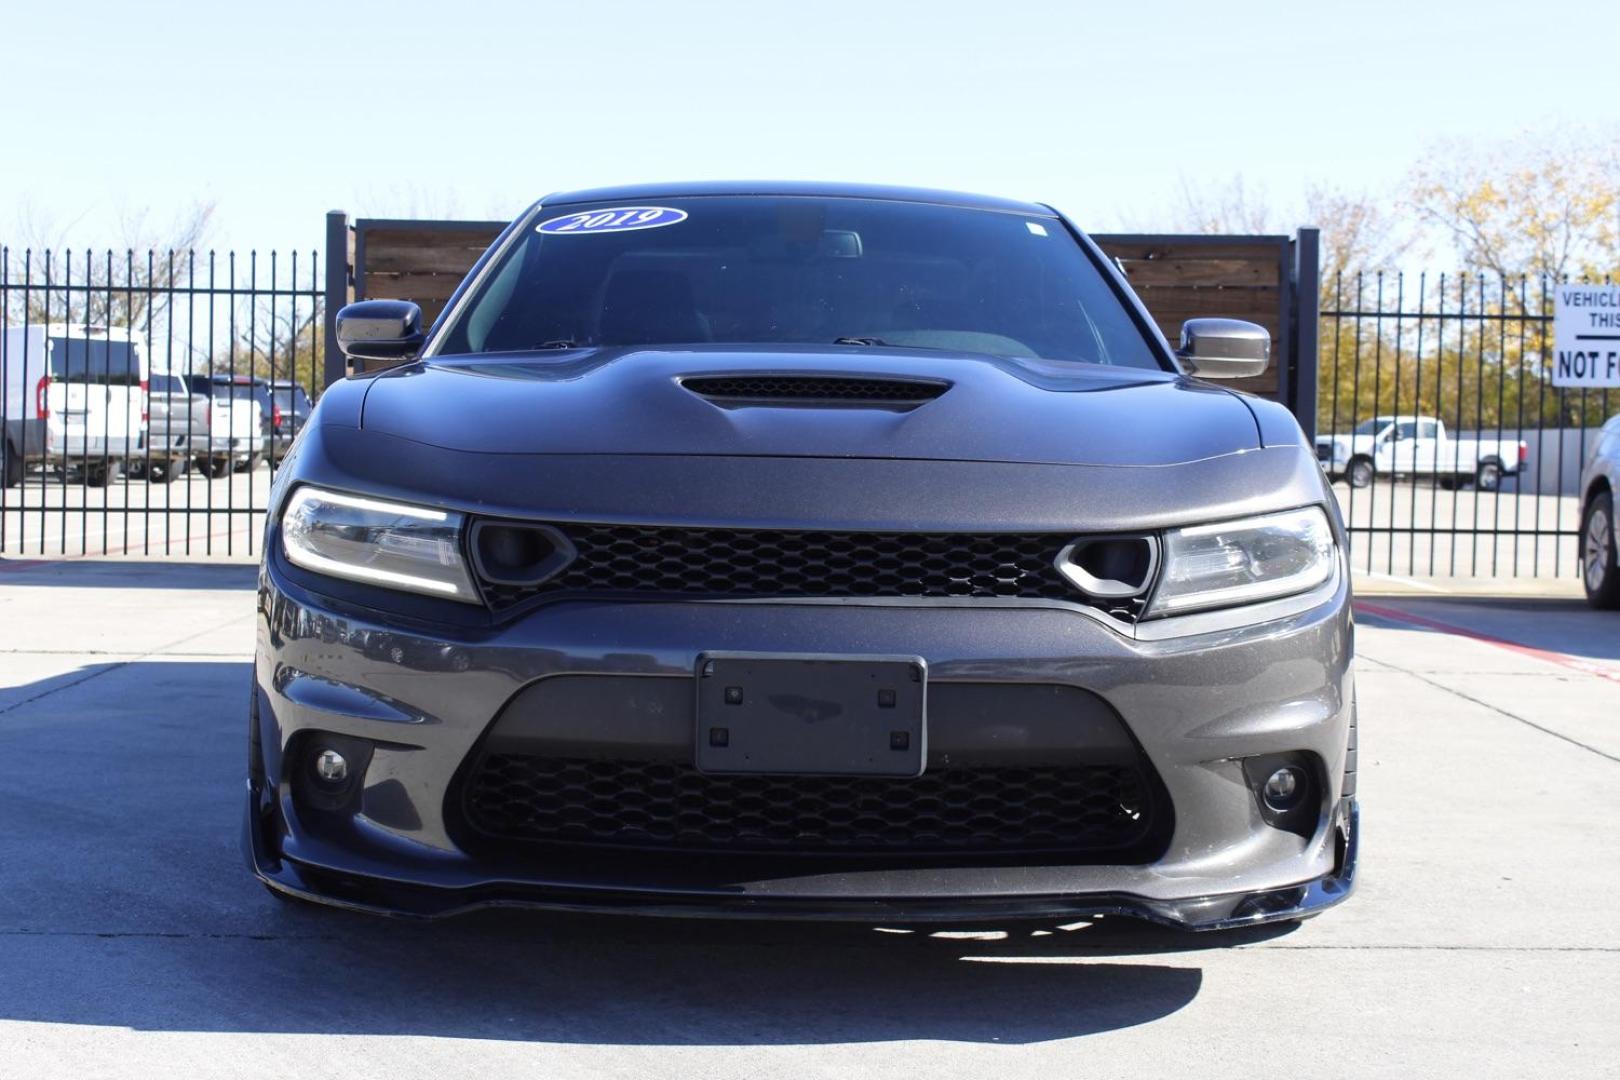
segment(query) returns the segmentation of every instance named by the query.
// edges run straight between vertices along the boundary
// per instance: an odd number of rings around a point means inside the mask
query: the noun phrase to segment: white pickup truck
[[[1367,487],[1376,476],[1437,476],[1441,487],[1450,488],[1471,482],[1481,491],[1496,491],[1505,475],[1516,475],[1527,465],[1528,449],[1525,441],[1487,438],[1450,438],[1443,422],[1433,416],[1387,415],[1366,420],[1348,434],[1319,436],[1316,441],[1317,458],[1332,480],[1345,479],[1351,487]]]

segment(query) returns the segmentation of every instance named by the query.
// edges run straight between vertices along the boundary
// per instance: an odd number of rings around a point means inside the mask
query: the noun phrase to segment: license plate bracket
[[[695,764],[701,772],[728,773],[918,776],[926,763],[926,663],[921,657],[814,656],[715,652],[698,656],[695,746]]]

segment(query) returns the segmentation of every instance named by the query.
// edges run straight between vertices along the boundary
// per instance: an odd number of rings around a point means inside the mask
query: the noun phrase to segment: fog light
[[[1283,767],[1272,772],[1266,781],[1263,790],[1263,796],[1267,805],[1278,811],[1285,811],[1292,808],[1296,803],[1303,787],[1303,779],[1294,767]]]
[[[340,784],[346,780],[349,774],[349,764],[342,754],[330,748],[323,748],[314,758],[314,767],[317,777],[325,783]]]

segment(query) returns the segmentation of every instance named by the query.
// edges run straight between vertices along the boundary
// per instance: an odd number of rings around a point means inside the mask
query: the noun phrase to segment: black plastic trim
[[[551,525],[535,522],[489,518],[476,518],[468,529],[467,554],[472,568],[480,581],[509,586],[536,586],[558,574],[578,556],[573,544],[561,530]],[[539,534],[552,549],[552,553],[535,565],[531,572],[521,575],[503,574],[491,568],[485,557],[481,540],[483,533],[492,528],[519,530]]]
[[[518,907],[610,914],[634,914],[652,916],[859,922],[869,924],[941,924],[1012,920],[1050,920],[1117,914],[1189,931],[1225,930],[1308,918],[1349,898],[1355,889],[1359,842],[1359,808],[1349,799],[1338,823],[1340,857],[1332,873],[1295,886],[1163,901],[1121,893],[1083,893],[1044,896],[926,897],[901,899],[795,900],[760,898],[734,894],[682,894],[544,886],[502,881],[469,888],[442,888],[332,872],[273,853],[262,830],[253,828],[251,812],[244,817],[243,848],[256,876],[271,889],[292,897],[348,910],[404,918],[443,918],[490,907]]]

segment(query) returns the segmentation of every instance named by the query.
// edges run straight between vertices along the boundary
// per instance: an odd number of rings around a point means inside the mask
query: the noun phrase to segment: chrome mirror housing
[[[1268,331],[1256,324],[1239,320],[1219,318],[1198,318],[1185,321],[1182,327],[1177,356],[1196,377],[1212,379],[1235,379],[1261,375],[1269,365],[1271,340]]]

